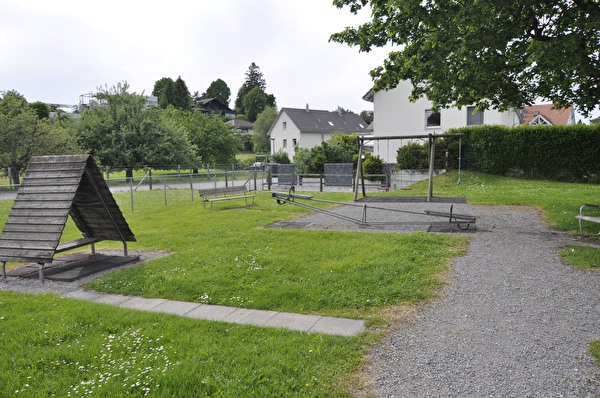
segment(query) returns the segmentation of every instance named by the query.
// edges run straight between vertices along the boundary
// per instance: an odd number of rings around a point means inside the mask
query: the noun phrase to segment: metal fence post
[[[323,192],[323,181],[324,177],[323,174],[319,174],[320,180],[320,192]]]
[[[167,206],[167,191],[166,176],[164,176],[164,192],[165,206]]]
[[[190,183],[191,197],[192,203],[194,200],[193,181],[193,174],[191,169],[190,171]]]
[[[132,178],[129,180],[130,184],[130,189],[131,201],[131,205],[132,213],[134,210],[134,205],[133,188],[133,180]]]

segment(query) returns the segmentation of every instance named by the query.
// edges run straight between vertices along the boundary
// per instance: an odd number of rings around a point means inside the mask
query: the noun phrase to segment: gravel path
[[[557,253],[567,243],[577,243],[579,238],[552,231],[541,219],[541,212],[531,207],[455,205],[455,211],[479,216],[476,232],[469,232],[472,242],[467,255],[456,259],[450,281],[441,298],[423,306],[413,321],[391,329],[388,340],[371,353],[372,364],[363,376],[374,379],[373,391],[381,397],[597,397],[600,384],[600,368],[587,352],[589,342],[600,339],[600,272],[577,270],[563,264]],[[350,223],[320,214],[313,214],[293,221],[307,223],[306,228],[351,230],[357,228]],[[403,204],[396,207],[417,212],[426,208],[449,209],[447,204]],[[409,232],[425,226],[406,225],[378,229],[387,232]],[[408,214],[401,216],[402,220],[419,220]],[[348,208],[339,208],[339,212],[349,212]],[[373,219],[390,216],[373,215]]]

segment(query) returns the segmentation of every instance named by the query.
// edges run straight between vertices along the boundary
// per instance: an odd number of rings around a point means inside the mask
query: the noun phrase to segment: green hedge
[[[460,128],[447,131],[447,133],[463,133],[461,165],[463,169],[493,174],[572,182],[600,183],[600,125],[546,126],[521,126],[512,128],[494,125]],[[436,141],[436,147],[448,147],[450,156],[449,163],[451,168],[458,168],[458,138]]]

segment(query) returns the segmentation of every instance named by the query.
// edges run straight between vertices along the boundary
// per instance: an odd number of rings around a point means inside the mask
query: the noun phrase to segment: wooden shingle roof
[[[107,240],[115,240],[125,242],[132,242],[136,240],[92,157],[88,155],[70,155],[66,156],[39,156],[31,159],[0,238],[0,262],[27,262],[50,263],[58,250],[59,242],[69,215],[84,237],[94,241]]]

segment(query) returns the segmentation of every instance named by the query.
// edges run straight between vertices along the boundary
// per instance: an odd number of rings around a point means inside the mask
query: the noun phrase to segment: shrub
[[[291,162],[287,153],[281,150],[272,155],[272,161],[273,163],[286,164],[290,164]]]
[[[365,175],[379,175],[377,176],[367,177],[371,181],[384,181],[385,177],[380,175],[383,174],[383,160],[378,156],[374,156],[370,154],[366,154],[363,163],[363,171]]]
[[[481,126],[449,130],[447,133],[463,133],[461,168],[492,174],[555,180],[559,181],[596,183],[600,181],[600,125],[574,125],[572,126],[522,126],[511,128],[503,126]],[[449,141],[450,165],[455,169],[458,165],[458,144],[458,140]]]

